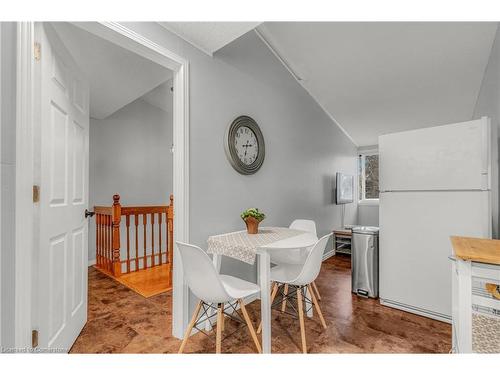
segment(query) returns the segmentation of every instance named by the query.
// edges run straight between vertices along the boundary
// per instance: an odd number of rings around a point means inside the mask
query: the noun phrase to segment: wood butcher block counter
[[[452,353],[500,353],[500,240],[452,236],[451,240],[454,251],[451,276],[452,280]]]
[[[451,240],[455,256],[466,261],[470,261],[491,264],[500,265],[500,240],[485,239],[477,238],[452,236]]]

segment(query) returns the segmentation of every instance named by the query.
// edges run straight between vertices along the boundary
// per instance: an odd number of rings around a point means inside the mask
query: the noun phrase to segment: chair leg
[[[286,308],[286,304],[288,293],[288,288],[289,288],[288,284],[285,284],[284,287],[284,297],[282,302],[281,311],[284,312],[285,312]]]
[[[250,334],[254,342],[257,349],[258,353],[262,353],[262,350],[256,334],[251,320],[249,316],[243,301],[244,300],[240,299],[238,301],[239,303]]]
[[[315,282],[314,280],[312,283],[312,285],[316,294],[318,300],[321,301],[321,297],[319,291]]]
[[[197,305],[193,314],[190,322],[188,326],[184,335],[183,340],[179,349],[178,354],[182,354],[185,346],[190,336],[192,330],[198,318],[198,315],[202,306],[203,302],[200,300]]]
[[[217,317],[216,338],[216,353],[219,354],[221,353],[222,330],[223,312],[223,304],[219,303],[218,306]]]
[[[222,304],[222,312],[223,310],[221,321],[221,331],[224,332],[225,328],[225,319],[224,308],[224,304]]]
[[[303,353],[306,354],[307,352],[307,347],[305,333],[304,311],[303,310],[303,300],[302,291],[301,287],[297,287],[297,297],[298,307],[299,319],[301,335],[302,347]]]
[[[327,326],[321,310],[317,299],[313,290],[314,289],[310,284],[307,286],[311,295],[313,302],[313,304],[315,307],[324,329],[325,328],[326,330]]]
[[[272,290],[270,302],[270,304],[271,306],[276,296],[278,289],[278,284],[275,282],[273,282],[272,285]],[[257,331],[257,333],[261,333],[262,327],[262,320],[259,324]]]

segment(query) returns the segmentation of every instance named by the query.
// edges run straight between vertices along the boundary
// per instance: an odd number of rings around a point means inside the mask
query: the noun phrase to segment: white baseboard
[[[260,295],[260,293],[256,293],[244,299],[245,306],[256,300],[259,299]]]
[[[324,261],[331,257],[335,255],[335,250],[333,249],[323,254],[323,261]]]
[[[88,264],[89,267],[95,265],[96,263],[96,259],[92,259],[94,260],[90,260],[89,259]]]
[[[452,323],[451,317],[440,314],[423,309],[418,308],[407,305],[389,300],[386,300],[380,297],[379,301],[381,305],[386,306],[404,311],[418,315],[419,315],[443,322],[450,324]]]

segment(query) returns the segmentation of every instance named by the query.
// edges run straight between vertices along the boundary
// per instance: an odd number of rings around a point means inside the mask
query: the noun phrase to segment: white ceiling
[[[258,31],[299,78],[300,82],[326,111],[350,136],[358,146],[378,144],[378,135],[387,133],[471,119],[497,27],[495,23],[318,23],[297,22],[293,23],[264,23],[258,27]]]
[[[91,34],[68,23],[52,23],[62,41],[90,81],[90,117],[98,119],[103,119],[157,87],[164,82],[172,78],[171,71],[151,61]]]
[[[261,22],[159,22],[159,24],[175,34],[179,36],[199,49],[211,56],[216,51],[223,47],[244,34],[258,26]]]

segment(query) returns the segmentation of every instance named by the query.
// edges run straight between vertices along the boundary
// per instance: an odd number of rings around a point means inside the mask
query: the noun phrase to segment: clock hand
[[[248,139],[246,145],[244,145],[245,149],[245,154],[244,154],[246,157],[247,153],[249,140],[248,142]]]

